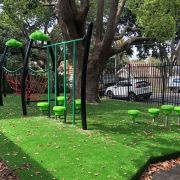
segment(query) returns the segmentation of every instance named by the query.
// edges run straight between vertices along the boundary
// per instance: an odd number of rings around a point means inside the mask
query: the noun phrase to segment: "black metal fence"
[[[128,100],[135,101],[140,101],[148,103],[169,104],[180,105],[180,65],[175,65],[165,63],[161,64],[129,64],[123,67],[110,68],[106,68],[101,76],[100,81],[99,88],[100,96],[106,96],[110,98],[115,98]]]

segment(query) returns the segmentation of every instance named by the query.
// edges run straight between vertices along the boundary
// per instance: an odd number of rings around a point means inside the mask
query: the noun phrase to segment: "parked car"
[[[169,78],[168,87],[171,91],[176,92],[180,92],[180,76],[172,76],[170,77]]]
[[[129,100],[134,101],[140,99],[148,100],[152,94],[152,87],[150,83],[146,81],[142,80],[134,79],[130,79],[130,81],[127,80],[123,81],[119,81],[116,85],[108,87],[105,92],[106,93],[104,94],[110,98],[116,98],[114,97],[123,98],[129,98]]]

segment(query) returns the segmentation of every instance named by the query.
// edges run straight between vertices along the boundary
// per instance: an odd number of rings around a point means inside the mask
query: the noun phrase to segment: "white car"
[[[180,92],[180,76],[173,76],[169,77],[169,79],[168,86],[171,91],[176,92]]]
[[[134,101],[138,99],[142,99],[143,98],[144,100],[148,100],[152,94],[152,87],[150,83],[146,81],[142,80],[135,79],[131,79],[130,81],[127,80],[123,81],[119,81],[116,85],[108,87],[105,92],[105,95],[109,97],[110,98],[118,97],[119,98],[129,98],[129,100]]]

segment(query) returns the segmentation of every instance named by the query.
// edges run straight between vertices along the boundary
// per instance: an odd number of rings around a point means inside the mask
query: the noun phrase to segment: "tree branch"
[[[82,12],[84,15],[88,15],[87,14],[89,10],[89,0],[84,0],[82,6]]]
[[[140,31],[140,29],[135,27],[131,27],[128,25],[126,26],[125,26],[121,33],[120,34],[120,35],[114,37],[114,41],[116,41],[121,39],[125,36],[123,35],[126,35],[127,32],[136,32]]]
[[[89,0],[84,0],[83,2],[83,6],[79,10],[77,9],[75,0],[58,0],[56,7],[56,12],[58,19],[62,19],[62,20],[65,24],[68,30],[68,34],[70,35],[71,39],[74,39],[79,38],[84,36],[85,32],[85,25],[86,19],[89,9]]]
[[[121,15],[123,11],[125,4],[127,0],[121,0],[121,2],[119,4],[118,11],[117,9],[116,22],[115,20],[116,23],[116,27],[118,23]]]
[[[118,1],[116,0],[111,0],[110,4],[111,4],[110,8],[110,12],[108,21],[107,25],[107,29],[104,36],[102,43],[102,48],[105,52],[110,47],[113,41],[116,29],[116,25],[115,23],[117,12],[118,5]]]
[[[111,56],[112,55],[123,52],[125,49],[132,45],[136,45],[141,44],[148,43],[152,42],[152,39],[147,38],[143,37],[133,37],[125,41],[122,45],[114,47],[113,49],[112,47],[112,52]]]
[[[62,19],[62,20],[66,25],[68,27],[68,31],[69,35],[73,38],[79,38],[79,35],[76,28],[76,21],[75,23],[77,14],[76,8],[72,6],[75,2],[74,0],[70,1],[71,0],[58,0],[56,7],[56,11],[58,19]]]
[[[96,25],[96,33],[95,40],[96,38],[96,43],[100,42],[102,39],[103,22],[104,5],[104,0],[98,0],[97,14]]]
[[[176,46],[174,55],[175,55],[177,63],[178,62],[180,62],[180,41],[179,39],[177,46]]]

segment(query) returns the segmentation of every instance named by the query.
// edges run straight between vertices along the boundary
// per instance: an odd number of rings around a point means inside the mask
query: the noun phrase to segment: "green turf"
[[[135,103],[113,100],[103,100],[100,105],[88,105],[88,131],[82,131],[80,128],[80,122],[78,119],[76,128],[70,125],[70,116],[68,116],[68,124],[65,125],[54,119],[49,119],[45,116],[41,116],[36,105],[31,104],[28,109],[29,115],[27,118],[22,118],[21,113],[20,98],[8,96],[5,103],[4,107],[0,107],[0,158],[7,162],[11,169],[15,169],[15,171],[22,180],[36,179],[51,180],[49,179],[86,180],[102,180],[111,179],[129,180],[146,161],[152,156],[157,156],[178,151],[180,150],[180,139],[179,137],[180,129],[177,125],[177,116],[171,115],[171,130],[161,126],[164,123],[160,120],[153,124],[151,117],[148,112],[148,108],[153,106],[139,103]],[[139,124],[132,124],[131,118],[127,114],[127,109],[137,109],[142,111],[136,121]]]

